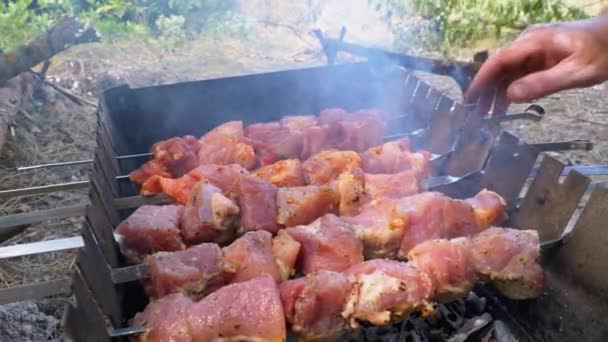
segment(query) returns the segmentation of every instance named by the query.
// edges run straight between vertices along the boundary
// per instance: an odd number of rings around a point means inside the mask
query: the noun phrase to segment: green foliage
[[[499,39],[506,34],[517,32],[532,24],[559,21],[565,21],[585,18],[586,14],[580,9],[565,4],[563,0],[418,0],[412,0],[411,5],[415,14],[431,24],[421,30],[397,28],[397,35],[401,35],[404,45],[409,41],[422,41],[426,47],[436,51],[440,45],[443,51],[453,47],[466,47],[481,39]],[[389,0],[389,10],[404,10],[405,0]],[[414,38],[418,35],[418,39]]]
[[[240,35],[244,29],[243,21],[239,20],[233,11],[235,0],[37,0],[6,0],[0,2],[0,49],[10,49],[29,41],[42,32],[62,15],[71,14],[90,21],[101,33],[106,41],[114,41],[135,36],[142,38],[159,37],[163,44],[168,38],[168,43],[173,46],[184,39],[208,31],[212,33],[225,31],[230,34],[233,30]]]

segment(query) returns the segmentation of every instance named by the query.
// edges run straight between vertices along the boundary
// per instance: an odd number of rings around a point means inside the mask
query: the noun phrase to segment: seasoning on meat
[[[221,275],[222,271],[222,255],[221,250],[218,245],[210,243],[205,243],[182,251],[174,252],[159,252],[149,256],[144,259],[144,263],[147,267],[150,276],[145,285],[146,292],[153,298],[157,298],[165,296],[172,293],[180,292],[197,300],[207,293],[223,285],[224,281]]]
[[[288,234],[301,244],[300,253],[298,259],[298,270],[303,274],[309,274],[320,270],[343,271],[353,265],[363,261],[363,246],[353,231],[345,227],[339,217],[328,213],[309,225],[295,227],[286,229]]]
[[[301,278],[287,281],[280,285],[280,293],[286,318],[294,332],[298,334],[301,340],[307,341],[320,340],[332,340],[339,338],[345,327],[345,320],[341,317],[341,313],[351,289],[347,276],[342,273],[327,271],[320,271]]]
[[[248,281],[225,286],[191,306],[186,315],[186,319],[193,341],[250,341],[283,342],[287,340],[285,317],[280,298],[279,290],[273,278],[269,276],[261,276]]]
[[[297,159],[287,159],[285,160],[281,160],[269,165],[264,166],[254,171],[253,174],[260,178],[269,182],[278,187],[287,187],[302,186],[306,185],[306,182],[302,168],[302,163]]]
[[[416,310],[423,309],[429,305],[433,291],[433,283],[427,274],[404,262],[382,259],[374,259],[355,265],[345,272],[348,276],[352,287],[352,291],[346,304],[342,315],[349,320],[351,326],[355,328],[359,326],[359,321],[365,321],[377,325],[386,325],[411,313]]]
[[[148,196],[160,193],[164,193],[173,198],[179,203],[184,204],[188,201],[189,195],[193,187],[203,179],[222,190],[224,194],[233,199],[237,197],[238,193],[238,187],[241,174],[248,174],[247,170],[238,164],[222,165],[209,164],[200,166],[192,170],[182,177],[175,179],[167,178],[157,175],[150,177],[142,187],[140,194],[143,196]]]
[[[303,171],[308,184],[319,185],[325,184],[337,178],[342,172],[349,171],[359,168],[361,164],[361,160],[358,154],[353,151],[348,151],[326,150],[327,151],[322,151],[306,160],[302,165]]]
[[[190,197],[183,211],[181,235],[186,243],[193,244],[204,242],[216,242],[222,244],[232,241],[235,236],[240,220],[239,214],[241,209],[230,199],[224,196],[220,189],[210,184],[206,180],[202,180],[194,187],[190,193]]]
[[[239,205],[241,209],[241,227],[244,232],[255,230],[265,230],[274,233],[280,228],[276,221],[277,209],[277,187],[272,184],[253,175],[240,175],[239,188]]]
[[[280,230],[273,239],[273,243],[272,250],[275,263],[277,266],[281,280],[284,281],[294,274],[297,260],[301,249],[301,244],[289,235],[286,230]]]
[[[226,276],[226,280],[230,283],[234,283],[246,281],[262,275],[269,275],[276,281],[280,281],[281,277],[274,259],[272,235],[266,231],[253,231],[247,233],[222,250],[224,263],[230,266],[230,272]]]
[[[543,290],[545,281],[542,269],[539,264],[540,248],[538,232],[534,230],[523,230],[493,227],[476,235],[472,240],[472,247],[473,261],[475,269],[482,279],[490,282],[505,296],[512,299],[528,299],[540,296]]]
[[[172,251],[183,250],[185,246],[180,236],[181,218],[183,207],[178,205],[167,205],[163,206],[149,205],[145,205],[140,207],[125,220],[118,225],[116,232],[122,236],[121,247],[123,253],[131,262],[138,263],[147,255],[162,251]]]
[[[338,207],[339,195],[330,186],[326,185],[319,186],[314,185],[299,187],[279,188],[277,192],[276,200],[278,211],[276,218],[276,222],[287,227],[291,227],[299,225],[306,225],[325,214],[336,212]]]

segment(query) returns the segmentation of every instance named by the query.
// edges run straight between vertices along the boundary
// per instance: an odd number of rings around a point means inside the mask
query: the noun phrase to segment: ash
[[[381,327],[365,326],[356,331],[348,331],[342,340],[352,342],[382,341],[391,342],[433,342],[438,341],[453,342],[476,341],[501,341],[508,342],[517,341],[502,322],[493,320],[492,316],[486,311],[486,300],[472,292],[467,297],[447,304],[438,305],[432,315],[424,318],[417,315],[413,315],[403,322]]]
[[[0,335],[0,341],[45,341],[54,339],[59,324],[59,320],[52,316],[45,314],[35,302],[21,302],[19,303],[9,304],[0,306]]]

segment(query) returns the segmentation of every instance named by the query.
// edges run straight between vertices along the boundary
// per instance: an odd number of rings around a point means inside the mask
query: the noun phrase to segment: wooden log
[[[41,63],[73,45],[90,42],[98,41],[101,37],[97,31],[87,24],[84,24],[74,17],[64,16],[44,33],[26,45],[20,47],[15,50],[0,54],[0,84],[1,84]]]
[[[32,94],[34,85],[34,80],[31,74],[27,73],[23,73],[17,77],[15,77],[3,84],[0,88],[0,152],[8,138],[9,131],[9,127],[13,122],[16,114],[19,110],[24,102],[30,98]]]

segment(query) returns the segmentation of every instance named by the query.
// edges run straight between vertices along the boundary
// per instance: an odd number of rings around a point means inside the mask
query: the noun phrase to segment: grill
[[[242,120],[245,124],[275,120],[290,113],[316,113],[331,106],[348,109],[382,108],[392,115],[387,139],[408,136],[416,149],[426,149],[433,153],[431,189],[458,198],[470,197],[484,188],[496,191],[509,203],[510,221],[504,225],[537,230],[543,243],[543,264],[548,280],[547,292],[536,300],[515,302],[499,297],[490,287],[478,286],[467,298],[440,306],[431,317],[422,318],[415,315],[402,323],[383,327],[365,327],[344,337],[350,341],[433,341],[437,340],[530,341],[605,341],[608,337],[608,327],[602,322],[608,314],[608,234],[602,219],[608,216],[608,186],[593,181],[591,176],[606,173],[602,166],[567,167],[542,151],[589,148],[590,143],[578,141],[529,145],[500,127],[501,120],[541,120],[543,109],[533,105],[526,112],[497,118],[486,117],[438,92],[407,69],[395,67],[392,57],[399,56],[398,63],[432,72],[447,73],[455,69],[432,69],[433,62],[410,64],[414,57],[383,54],[377,50],[353,49],[339,40],[326,40],[319,33],[330,62],[334,60],[336,50],[346,47],[367,57],[368,61],[134,89],[122,85],[101,94],[96,137],[97,144],[90,181],[2,192],[2,197],[90,187],[90,205],[0,217],[0,235],[22,225],[75,216],[85,216],[81,236],[0,248],[0,258],[72,249],[78,249],[77,266],[72,278],[25,285],[0,290],[0,304],[72,292],[75,301],[66,308],[63,325],[66,335],[77,341],[104,341],[124,339],[133,332],[127,321],[147,304],[140,285],[136,280],[146,274],[140,266],[126,266],[112,230],[139,205],[167,203],[166,196],[140,197],[125,175],[146,161],[148,148],[157,141],[187,134],[199,135],[226,121]],[[457,82],[465,87],[470,74]]]

